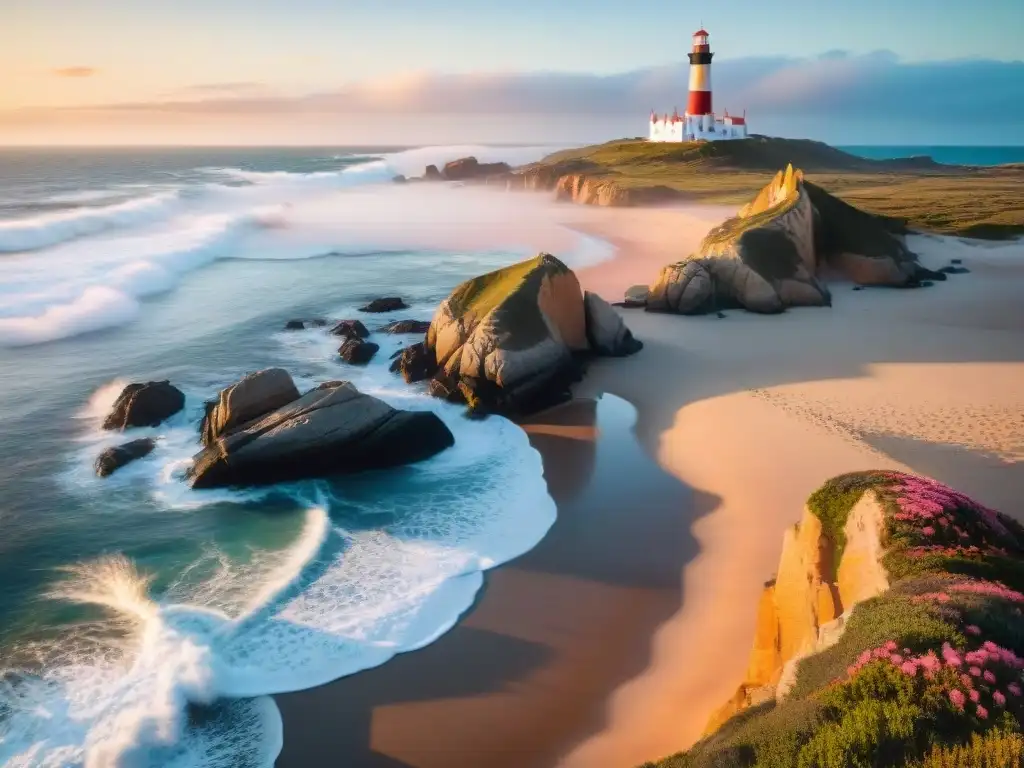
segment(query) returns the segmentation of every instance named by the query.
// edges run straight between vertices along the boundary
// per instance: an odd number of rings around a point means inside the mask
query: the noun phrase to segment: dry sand
[[[745,670],[761,588],[777,566],[783,530],[799,518],[804,498],[825,479],[840,472],[883,466],[929,474],[1021,519],[1024,512],[1024,304],[1024,243],[969,247],[954,240],[916,241],[928,267],[959,257],[972,272],[922,290],[854,290],[833,284],[834,307],[793,310],[771,318],[730,311],[725,319],[664,316],[623,309],[627,322],[646,348],[633,358],[598,361],[577,391],[580,401],[523,425],[544,457],[549,488],[559,505],[559,521],[535,550],[492,573],[476,606],[455,629],[425,649],[315,691],[281,698],[286,743],[279,766],[325,765],[522,768],[628,768],[684,748],[700,736],[708,717],[734,690]],[[621,249],[615,260],[578,273],[584,286],[615,300],[628,285],[649,282],[662,265],[690,250],[725,213],[720,209],[585,209],[566,206],[565,223],[607,238]]]

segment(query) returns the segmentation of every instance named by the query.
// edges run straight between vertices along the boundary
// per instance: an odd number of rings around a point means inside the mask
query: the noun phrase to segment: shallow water
[[[463,155],[521,161],[544,149],[431,148],[365,158],[363,151],[111,154],[69,167],[66,159],[33,155],[0,158],[8,172],[0,192],[0,610],[0,655],[6,670],[0,690],[0,759],[13,766],[271,766],[283,739],[272,693],[306,688],[386,662],[395,654],[428,644],[453,625],[482,585],[482,571],[528,550],[543,537],[555,517],[538,456],[521,430],[502,418],[472,421],[387,372],[388,357],[411,337],[378,336],[381,350],[366,368],[348,367],[336,357],[337,340],[322,329],[283,332],[284,321],[297,317],[350,318],[368,297],[401,294],[410,310],[363,319],[371,329],[396,318],[429,319],[436,305],[458,282],[527,255],[515,242],[484,253],[437,247],[460,222],[484,228],[501,215],[499,203],[465,190],[428,192],[391,185],[390,176]],[[181,475],[198,446],[197,425],[204,401],[245,373],[270,366],[286,367],[302,389],[340,377],[400,408],[435,410],[457,436],[455,448],[416,466],[249,492],[187,490]],[[125,382],[168,379],[186,393],[186,409],[159,427],[110,435],[99,424]],[[153,453],[105,479],[95,477],[91,465],[102,448],[148,434],[159,441]],[[575,267],[607,257],[607,248],[581,236],[574,251],[558,255]],[[527,202],[521,216],[544,218],[539,202]]]

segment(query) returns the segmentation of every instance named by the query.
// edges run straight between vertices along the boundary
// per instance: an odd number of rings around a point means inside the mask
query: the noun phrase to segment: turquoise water
[[[926,156],[941,164],[988,166],[1012,163],[1024,163],[1024,145],[1016,146],[937,146],[915,145],[911,146],[852,145],[838,147],[846,152],[871,159],[891,159]]]
[[[523,162],[544,155],[546,148],[455,147],[402,150],[123,150],[0,152],[0,738],[0,763],[30,766],[269,766],[286,738],[270,694],[320,685],[428,643],[452,626],[482,585],[482,571],[532,548],[555,519],[538,456],[520,429],[502,418],[472,421],[387,372],[388,356],[410,340],[381,336],[381,351],[367,368],[349,368],[336,357],[337,341],[322,330],[284,332],[283,323],[294,317],[345,318],[375,295],[403,295],[411,309],[367,320],[371,328],[402,316],[429,320],[438,302],[461,280],[526,256],[529,251],[512,240],[486,251],[464,249],[455,235],[485,232],[511,214],[524,225],[547,222],[544,196],[521,196],[515,204],[488,191],[392,184],[391,176],[464,155]],[[271,366],[286,367],[302,389],[341,377],[400,408],[435,410],[456,434],[456,447],[420,465],[328,482],[299,483],[258,492],[191,492],[181,477],[198,445],[197,425],[204,400],[249,371]],[[186,393],[186,409],[159,427],[111,435],[98,426],[125,382],[167,378]],[[105,479],[95,477],[91,465],[102,448],[146,434],[159,439],[154,453]],[[603,244],[580,235],[575,250],[559,255],[576,267],[609,256]]]

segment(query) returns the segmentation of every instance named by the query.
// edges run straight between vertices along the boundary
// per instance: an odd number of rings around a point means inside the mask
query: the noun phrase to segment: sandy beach
[[[760,591],[777,566],[783,530],[799,518],[806,496],[831,475],[864,468],[898,468],[932,476],[1024,520],[1024,303],[1024,243],[968,244],[953,239],[917,238],[912,244],[932,269],[958,258],[972,271],[922,290],[857,290],[833,283],[833,307],[798,309],[768,318],[731,310],[726,317],[677,317],[621,310],[645,349],[633,357],[593,363],[573,403],[532,418],[522,425],[544,458],[545,476],[559,509],[558,521],[536,549],[490,573],[478,603],[453,630],[422,650],[402,655],[380,667],[311,691],[277,697],[284,718],[285,742],[278,766],[344,765],[389,767],[629,768],[685,748],[700,736],[709,716],[735,689],[746,667]],[[616,301],[627,286],[651,281],[661,266],[693,249],[708,228],[730,213],[729,209],[598,209],[564,206],[564,224],[606,239],[619,249],[614,260],[577,272],[583,286]]]

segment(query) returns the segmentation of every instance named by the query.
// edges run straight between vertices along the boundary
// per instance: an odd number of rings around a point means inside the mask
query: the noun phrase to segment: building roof
[[[745,124],[745,117],[727,116],[731,123],[735,125],[740,125]]]
[[[702,28],[693,34],[694,37],[699,36],[709,36],[708,32]]]

